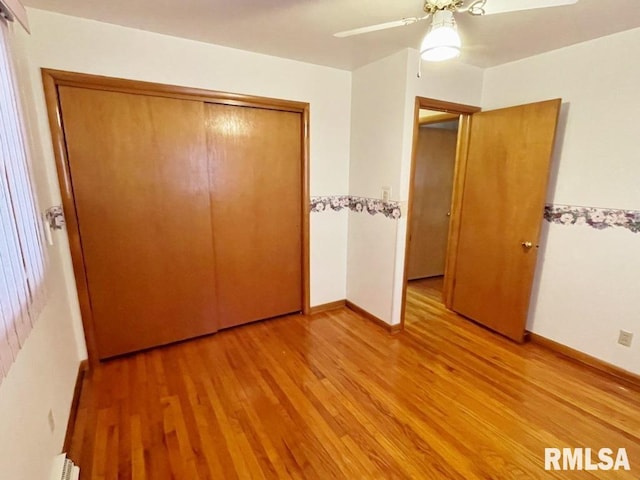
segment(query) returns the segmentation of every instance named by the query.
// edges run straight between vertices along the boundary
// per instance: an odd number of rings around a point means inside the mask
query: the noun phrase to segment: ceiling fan
[[[420,49],[421,58],[428,61],[442,61],[456,57],[460,54],[461,42],[454,17],[454,13],[467,13],[473,16],[479,16],[542,8],[553,7],[575,4],[579,0],[438,0],[424,0],[423,9],[426,15],[418,17],[407,17],[399,20],[343,31],[333,35],[342,38],[396,27],[410,25],[432,17],[431,26],[423,40]]]

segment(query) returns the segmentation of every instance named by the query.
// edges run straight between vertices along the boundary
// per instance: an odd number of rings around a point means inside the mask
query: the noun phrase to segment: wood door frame
[[[480,107],[443,101],[424,97],[416,97],[414,111],[414,122],[412,155],[411,159],[407,213],[407,229],[405,241],[405,250],[401,312],[401,329],[404,329],[405,321],[408,280],[408,268],[411,227],[411,223],[413,216],[414,182],[420,126],[425,124],[440,122],[444,119],[452,119],[451,113],[460,117],[454,167],[452,200],[447,247],[443,291],[443,302],[446,308],[450,309],[452,304],[453,284],[460,225],[460,214],[464,184],[471,117],[472,114],[481,111]],[[421,122],[419,115],[421,108],[436,111],[442,111],[443,115],[436,117],[433,122],[427,121]]]
[[[441,114],[430,116],[423,119],[419,119],[419,125],[421,126],[428,125],[436,123],[441,123],[453,120],[459,118],[459,114],[447,113],[441,113]]]
[[[65,215],[71,255],[83,326],[90,365],[99,363],[94,321],[91,308],[88,285],[72,182],[62,121],[62,113],[58,90],[59,86],[68,86],[141,95],[145,95],[245,107],[251,107],[292,112],[301,114],[302,125],[301,178],[301,200],[302,212],[301,225],[302,247],[302,313],[306,315],[310,312],[310,205],[309,175],[310,137],[309,133],[310,107],[308,103],[195,88],[169,85],[42,68],[41,72],[57,173]]]

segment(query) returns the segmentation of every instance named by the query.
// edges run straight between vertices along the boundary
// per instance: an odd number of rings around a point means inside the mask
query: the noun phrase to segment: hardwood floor
[[[409,285],[406,330],[394,336],[345,308],[312,316],[292,316],[223,331],[216,335],[115,360],[100,365],[88,375],[82,394],[69,457],[80,465],[82,479],[232,479],[267,478],[330,479],[493,479],[604,478],[631,479],[640,477],[640,389],[574,363],[533,344],[517,345],[445,310],[438,300],[438,286],[420,280]],[[544,447],[626,448],[632,471],[544,472]]]

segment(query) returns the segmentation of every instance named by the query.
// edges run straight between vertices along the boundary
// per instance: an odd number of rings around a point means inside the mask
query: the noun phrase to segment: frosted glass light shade
[[[421,58],[427,61],[442,61],[454,58],[460,55],[461,44],[461,40],[458,34],[453,16],[453,12],[447,11],[437,11],[434,15],[433,21],[430,30],[427,34],[422,42],[420,49]]]

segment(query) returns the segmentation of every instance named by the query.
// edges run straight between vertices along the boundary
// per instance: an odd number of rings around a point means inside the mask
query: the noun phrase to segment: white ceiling
[[[190,39],[350,70],[408,47],[417,48],[428,26],[428,22],[341,39],[331,36],[336,32],[422,14],[422,0],[78,0],[23,0],[27,6]],[[575,5],[479,17],[457,14],[459,29],[463,42],[463,53],[459,61],[483,67],[496,65],[621,31],[640,27],[640,0],[581,0]]]

